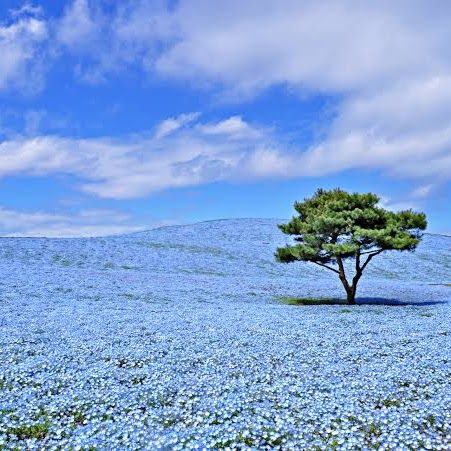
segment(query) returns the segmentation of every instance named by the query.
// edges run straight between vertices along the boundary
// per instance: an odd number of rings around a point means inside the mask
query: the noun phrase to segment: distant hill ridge
[[[291,283],[295,285],[308,280],[317,287],[325,286],[336,279],[327,271],[305,262],[286,265],[275,262],[274,255],[275,248],[288,242],[290,238],[282,233],[276,226],[284,219],[250,219],[241,218],[205,221],[193,224],[166,226],[131,234],[96,238],[53,239],[37,238],[3,238],[0,242],[0,256],[8,266],[14,261],[20,266],[23,262],[43,268],[47,264],[50,272],[64,263],[68,269],[77,266],[86,270],[121,268],[137,268],[141,271],[171,274],[200,274],[225,277],[255,278],[275,281],[279,284]],[[404,283],[437,284],[451,284],[451,236],[426,233],[416,252],[387,252],[375,258],[369,266],[363,282],[367,280],[403,281]]]

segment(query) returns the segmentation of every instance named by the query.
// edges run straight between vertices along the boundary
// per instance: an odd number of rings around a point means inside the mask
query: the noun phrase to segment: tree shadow
[[[430,306],[449,303],[449,300],[432,301],[404,301],[394,298],[372,297],[356,297],[356,305],[389,306],[415,306],[419,307],[426,306]],[[274,299],[276,302],[287,305],[304,306],[323,306],[331,305],[350,306],[344,298],[306,298],[300,297],[280,296]]]
[[[429,306],[443,304],[447,304],[449,301],[422,301],[418,302],[412,301],[401,301],[398,299],[389,298],[373,297],[357,297],[356,300],[357,305],[373,305],[396,306]]]

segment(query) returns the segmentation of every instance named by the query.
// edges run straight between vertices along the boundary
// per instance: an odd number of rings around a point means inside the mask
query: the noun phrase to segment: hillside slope
[[[87,239],[0,239],[0,449],[119,449],[123,450],[214,449],[371,449],[383,444],[398,449],[447,449],[451,424],[451,373],[450,360],[451,288],[442,284],[450,281],[451,238],[427,235],[416,253],[381,256],[362,281],[358,306],[287,306],[277,301],[281,295],[338,296],[343,292],[334,274],[304,264],[282,265],[273,261],[274,248],[286,242],[273,220],[228,220],[165,228],[119,237]]]
[[[171,291],[177,293],[193,290],[197,296],[202,296],[203,288],[216,295],[225,294],[246,298],[250,292],[268,298],[282,294],[305,295],[341,296],[342,287],[335,275],[312,264],[298,263],[287,265],[276,263],[273,254],[276,247],[284,244],[288,238],[277,229],[275,220],[238,219],[205,222],[192,225],[166,227],[145,232],[116,237],[85,239],[0,239],[0,265],[4,266],[3,274],[11,273],[20,278],[22,274],[27,278],[30,271],[46,275],[46,286],[56,279],[59,285],[61,278],[88,280],[93,277],[108,285],[110,277],[115,281],[123,279],[138,289],[146,290],[150,284],[155,295],[170,296]],[[450,291],[440,285],[430,285],[451,283],[451,237],[426,234],[417,251],[413,253],[388,252],[374,259],[366,272],[359,288],[359,296],[399,298],[425,296],[429,292],[439,291],[442,296],[447,296]]]

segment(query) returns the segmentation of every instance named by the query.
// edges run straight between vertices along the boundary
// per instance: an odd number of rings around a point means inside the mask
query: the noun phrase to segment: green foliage
[[[287,263],[298,261],[311,262],[327,268],[338,273],[348,293],[348,300],[355,295],[355,288],[363,270],[375,255],[387,250],[414,251],[421,239],[421,231],[426,229],[427,223],[425,214],[408,210],[397,212],[392,212],[378,206],[379,197],[371,193],[349,193],[340,189],[328,190],[319,189],[313,197],[305,199],[304,202],[295,202],[294,207],[298,215],[286,224],[278,225],[285,234],[294,236],[295,243],[277,249],[275,255],[278,262]],[[350,258],[355,258],[356,275],[351,285],[347,282],[342,261]],[[334,269],[331,265],[338,264],[338,269]]]
[[[288,263],[295,260],[326,263],[336,261],[337,256],[344,258],[353,257],[358,251],[362,252],[375,249],[390,250],[414,250],[419,243],[421,236],[420,231],[425,229],[427,224],[424,213],[416,213],[410,210],[398,212],[392,212],[377,206],[379,198],[371,193],[363,194],[355,193],[351,194],[339,189],[327,191],[319,189],[312,198],[294,204],[294,208],[299,214],[286,224],[282,224],[278,227],[286,234],[295,235],[295,240],[298,244],[277,249],[276,256],[279,261]]]

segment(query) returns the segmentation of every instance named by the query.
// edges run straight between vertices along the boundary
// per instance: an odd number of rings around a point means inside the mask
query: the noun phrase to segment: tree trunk
[[[356,303],[355,299],[357,287],[358,282],[362,274],[362,271],[359,265],[360,255],[359,253],[356,259],[356,271],[355,275],[352,280],[352,284],[350,285],[346,277],[345,270],[341,257],[337,257],[337,261],[339,268],[339,278],[342,283],[347,294],[347,305],[355,305]]]
[[[340,279],[343,285],[347,295],[347,304],[350,305],[355,305],[356,303],[355,299],[356,295],[357,288],[357,284],[360,278],[360,274],[353,278],[352,285],[349,284],[345,276],[344,275],[340,275]]]
[[[354,286],[350,286],[345,276],[341,275],[340,274],[340,279],[346,292],[347,296],[347,303],[351,305],[351,304],[355,304],[355,288]]]
[[[353,277],[352,284],[349,288],[349,292],[347,292],[347,300],[348,304],[352,304],[353,305],[356,303],[355,298],[356,297],[357,285],[362,275],[362,272],[360,268],[357,268],[357,270],[355,276]]]
[[[355,305],[356,301],[355,302],[356,287],[352,286],[347,290],[347,304],[350,305]]]

